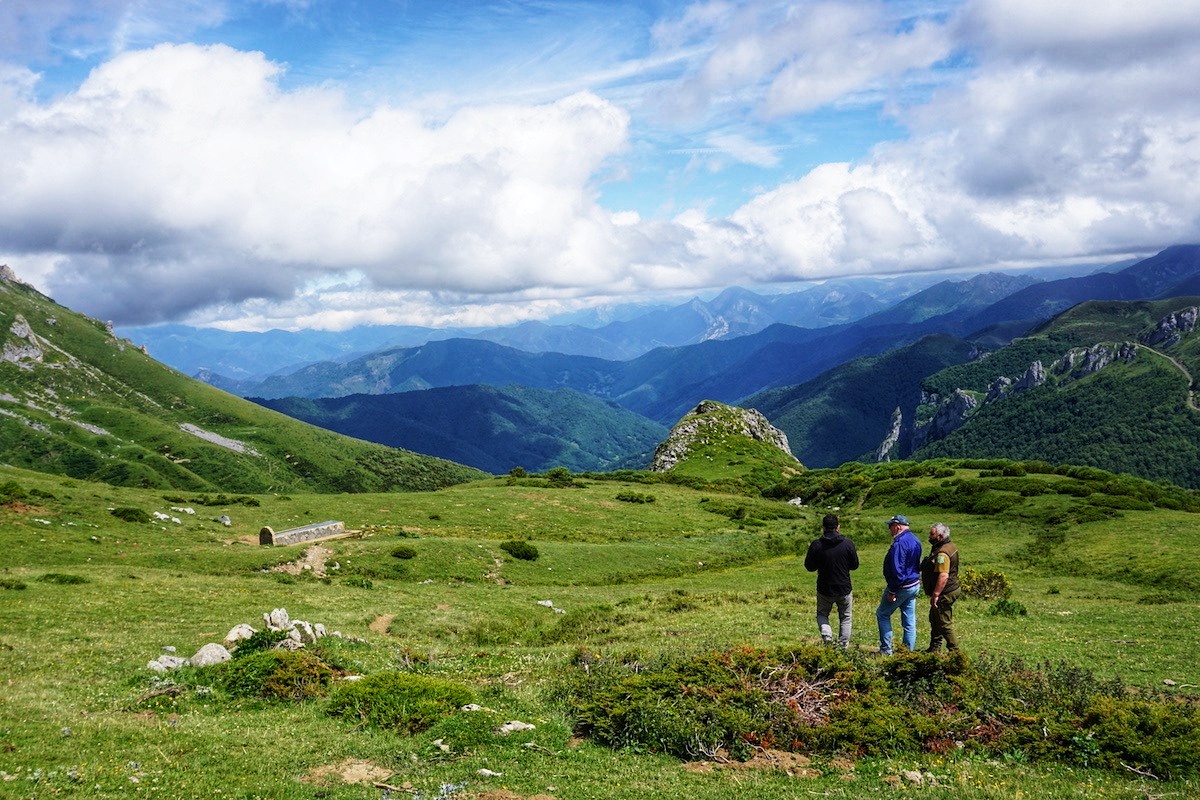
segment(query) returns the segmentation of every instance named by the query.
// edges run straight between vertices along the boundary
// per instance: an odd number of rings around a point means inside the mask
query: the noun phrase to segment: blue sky
[[[1200,0],[820,0],[605,0],[454,2],[407,0],[0,0],[0,263],[69,307],[127,326],[174,320],[239,329],[342,328],[360,324],[489,325],[535,319],[591,305],[702,293],[733,284],[763,289],[837,277],[1117,260],[1200,239],[1200,98],[1192,86],[1200,68]]]

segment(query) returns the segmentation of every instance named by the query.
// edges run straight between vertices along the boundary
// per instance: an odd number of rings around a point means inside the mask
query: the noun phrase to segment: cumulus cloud
[[[363,112],[349,108],[339,92],[321,89],[281,90],[280,68],[260,55],[221,46],[161,45],[151,50],[124,53],[95,70],[77,91],[46,106],[28,105],[2,123],[8,156],[0,166],[8,200],[0,210],[0,235],[30,253],[53,251],[63,254],[50,283],[67,300],[83,300],[98,313],[137,322],[178,313],[188,302],[288,296],[304,281],[327,269],[360,269],[373,287],[502,292],[526,287],[602,283],[619,270],[610,216],[595,204],[590,181],[601,165],[626,145],[627,114],[591,94],[577,94],[550,105],[466,108],[434,123],[405,110],[382,106]],[[135,288],[176,297],[144,304]]]
[[[1190,0],[1133,5],[1007,0],[979,0],[943,22],[976,60],[967,80],[945,84],[928,99],[895,111],[911,132],[909,140],[879,145],[859,164],[829,164],[763,193],[730,216],[738,233],[711,228],[711,220],[679,219],[692,234],[691,252],[699,259],[737,264],[742,273],[761,280],[984,265],[1007,261],[1051,261],[1079,256],[1135,253],[1200,236],[1200,99],[1191,87],[1200,71],[1200,3]],[[826,96],[814,88],[807,96],[817,99]],[[856,16],[837,8],[832,15]]]
[[[1200,69],[1200,0],[1149,0],[1138,4],[1024,0],[967,0],[963,4],[712,1],[689,6],[651,31],[658,49],[644,61],[689,65],[672,80],[657,72],[654,102],[624,106],[589,91],[538,104],[446,104],[436,117],[387,101],[357,106],[345,84],[302,87],[266,56],[221,45],[166,44],[112,56],[73,91],[46,102],[32,98],[37,75],[24,68],[0,68],[0,178],[7,200],[0,208],[0,261],[36,270],[39,286],[71,306],[127,325],[194,315],[261,326],[339,326],[361,322],[490,324],[529,318],[602,297],[838,276],[1136,254],[1200,237],[1200,105],[1192,84]],[[701,202],[666,220],[599,203],[601,180],[633,174],[637,160],[623,157],[655,143],[637,137],[650,110],[699,129],[713,163],[753,168],[757,177],[790,167],[779,154],[800,141],[782,143],[754,126],[848,105],[888,114],[907,132],[854,162],[820,164],[758,187],[750,200],[728,215],[710,214]]]

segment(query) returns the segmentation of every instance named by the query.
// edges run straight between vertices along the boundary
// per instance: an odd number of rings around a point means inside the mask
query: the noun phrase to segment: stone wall
[[[342,537],[348,535],[343,522],[339,521],[328,521],[276,532],[271,527],[264,527],[260,530],[259,539],[260,545],[267,546],[283,546],[325,539]]]

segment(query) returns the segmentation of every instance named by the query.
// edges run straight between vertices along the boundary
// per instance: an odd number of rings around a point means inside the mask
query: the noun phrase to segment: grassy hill
[[[0,719],[0,786],[14,797],[121,797],[141,795],[364,799],[383,793],[473,798],[793,798],[800,792],[833,797],[1071,798],[1196,795],[1194,704],[1200,681],[1189,631],[1199,623],[1200,569],[1188,554],[1200,546],[1196,493],[1090,470],[997,462],[857,465],[796,473],[776,491],[804,498],[803,507],[668,475],[497,478],[424,493],[256,496],[251,504],[192,493],[108,486],[0,467],[0,668],[7,677]],[[779,741],[751,746],[744,762],[717,749],[682,759],[648,744],[611,747],[597,722],[609,699],[571,700],[588,682],[612,679],[641,694],[688,664],[693,671],[638,718],[641,730],[662,732],[699,722],[718,742],[724,717],[684,714],[725,667],[781,649],[860,677],[836,690],[819,671],[814,679],[851,712],[855,698],[875,698],[853,727],[898,748],[887,728],[908,685],[956,697],[934,728],[951,732],[976,699],[962,690],[995,692],[1003,676],[1021,676],[1023,690],[987,722],[1004,749],[990,752],[975,736],[962,749],[936,736],[914,749],[839,750]],[[1012,589],[1006,600],[963,598],[955,618],[969,662],[915,656],[871,658],[876,633],[869,611],[883,587],[879,569],[888,541],[883,519],[906,512],[918,528],[938,520],[950,524],[966,569],[1001,573]],[[338,677],[327,686],[298,674],[263,672],[267,660],[240,656],[225,667],[190,667],[160,675],[145,667],[169,645],[185,658],[241,622],[262,628],[262,615],[278,608],[341,633],[305,650]],[[802,567],[803,550],[835,506],[864,563],[854,577],[858,608],[850,653],[843,658],[816,648],[814,580]],[[444,707],[414,731],[331,715],[346,675],[398,675],[430,694],[452,686],[482,707],[474,712]],[[358,534],[322,543],[322,549],[257,547],[257,530],[340,519]],[[1046,692],[1077,699],[1084,713],[1040,716]],[[537,547],[536,560],[515,559],[501,545],[517,538]],[[124,522],[108,509],[143,511],[152,522]],[[310,686],[310,694],[276,695],[267,686]],[[932,775],[921,790],[906,783],[905,771]],[[511,719],[534,727],[505,736],[498,730]],[[1037,737],[1003,739],[1023,730],[1030,716]],[[1185,765],[1165,775],[1158,763]]]
[[[0,461],[51,473],[120,485],[232,492],[355,491],[434,488],[479,477],[480,472],[455,463],[338,436],[265,409],[187,377],[159,363],[128,342],[115,337],[103,324],[71,311],[17,281],[0,278]]]

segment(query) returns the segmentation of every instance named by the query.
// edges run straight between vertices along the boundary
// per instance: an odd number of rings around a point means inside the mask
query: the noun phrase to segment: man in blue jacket
[[[916,598],[920,590],[920,569],[922,554],[922,544],[910,529],[908,519],[902,515],[895,515],[886,522],[892,535],[892,543],[884,559],[883,570],[886,586],[880,603],[876,610],[881,654],[888,655],[893,654],[893,641],[892,614],[899,608],[903,634],[903,643],[910,651],[916,648]]]

